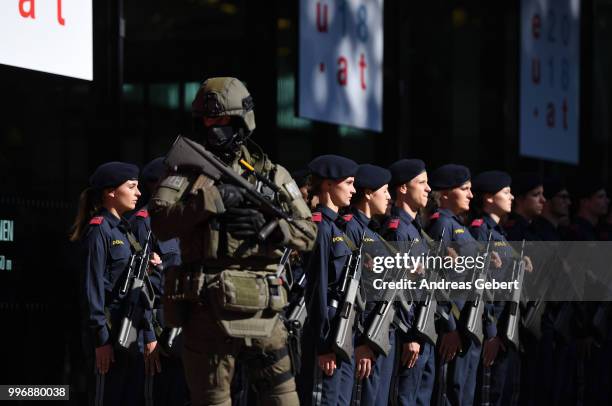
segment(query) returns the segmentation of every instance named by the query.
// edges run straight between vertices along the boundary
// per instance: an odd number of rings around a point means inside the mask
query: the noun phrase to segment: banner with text
[[[521,0],[520,84],[520,154],[525,156],[577,164],[579,160],[580,44],[580,0]]]
[[[383,77],[383,0],[300,0],[299,67],[298,113],[301,117],[377,131],[382,131]]]
[[[0,4],[0,63],[13,66],[82,79],[93,80],[93,59],[92,0],[2,0]]]

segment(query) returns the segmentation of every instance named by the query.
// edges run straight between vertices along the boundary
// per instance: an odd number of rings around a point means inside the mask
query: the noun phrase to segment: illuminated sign
[[[377,131],[382,131],[383,85],[383,0],[300,0],[299,41],[299,95],[298,108],[299,116],[306,118]]]
[[[1,0],[0,5],[0,63],[13,66],[93,81],[93,43],[92,20],[92,0]]]
[[[12,261],[9,259],[5,258],[5,256],[1,255],[0,256],[0,271],[11,271],[12,269]]]
[[[14,241],[14,222],[11,220],[1,220],[0,218],[0,242],[3,241],[7,241],[11,242]]]

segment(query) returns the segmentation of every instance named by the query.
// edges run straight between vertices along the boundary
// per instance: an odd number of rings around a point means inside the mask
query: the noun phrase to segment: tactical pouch
[[[249,271],[231,270],[226,270],[220,273],[219,278],[218,289],[209,289],[207,293],[214,291],[215,298],[220,306],[224,310],[246,313],[255,313],[267,309],[269,305],[270,294],[267,281],[264,275]]]
[[[278,278],[272,278],[269,272],[260,272],[241,270],[225,270],[218,274],[206,276],[206,298],[220,324],[228,336],[247,339],[269,337],[279,320],[278,314],[287,303],[287,295],[286,290]]]

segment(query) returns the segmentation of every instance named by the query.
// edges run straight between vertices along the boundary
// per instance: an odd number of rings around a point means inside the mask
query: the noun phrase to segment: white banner
[[[580,0],[521,0],[520,131],[520,155],[575,164],[579,162],[580,44]]]
[[[93,81],[93,63],[92,0],[0,0],[0,63],[13,66]]]
[[[383,78],[383,0],[300,0],[299,67],[299,116],[311,119],[378,131],[382,131]]]

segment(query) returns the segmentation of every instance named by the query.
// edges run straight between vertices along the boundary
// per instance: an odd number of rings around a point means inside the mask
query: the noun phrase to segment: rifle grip
[[[273,220],[267,224],[261,229],[257,235],[257,239],[261,242],[264,242],[269,236],[276,228],[278,225],[278,220]]]

